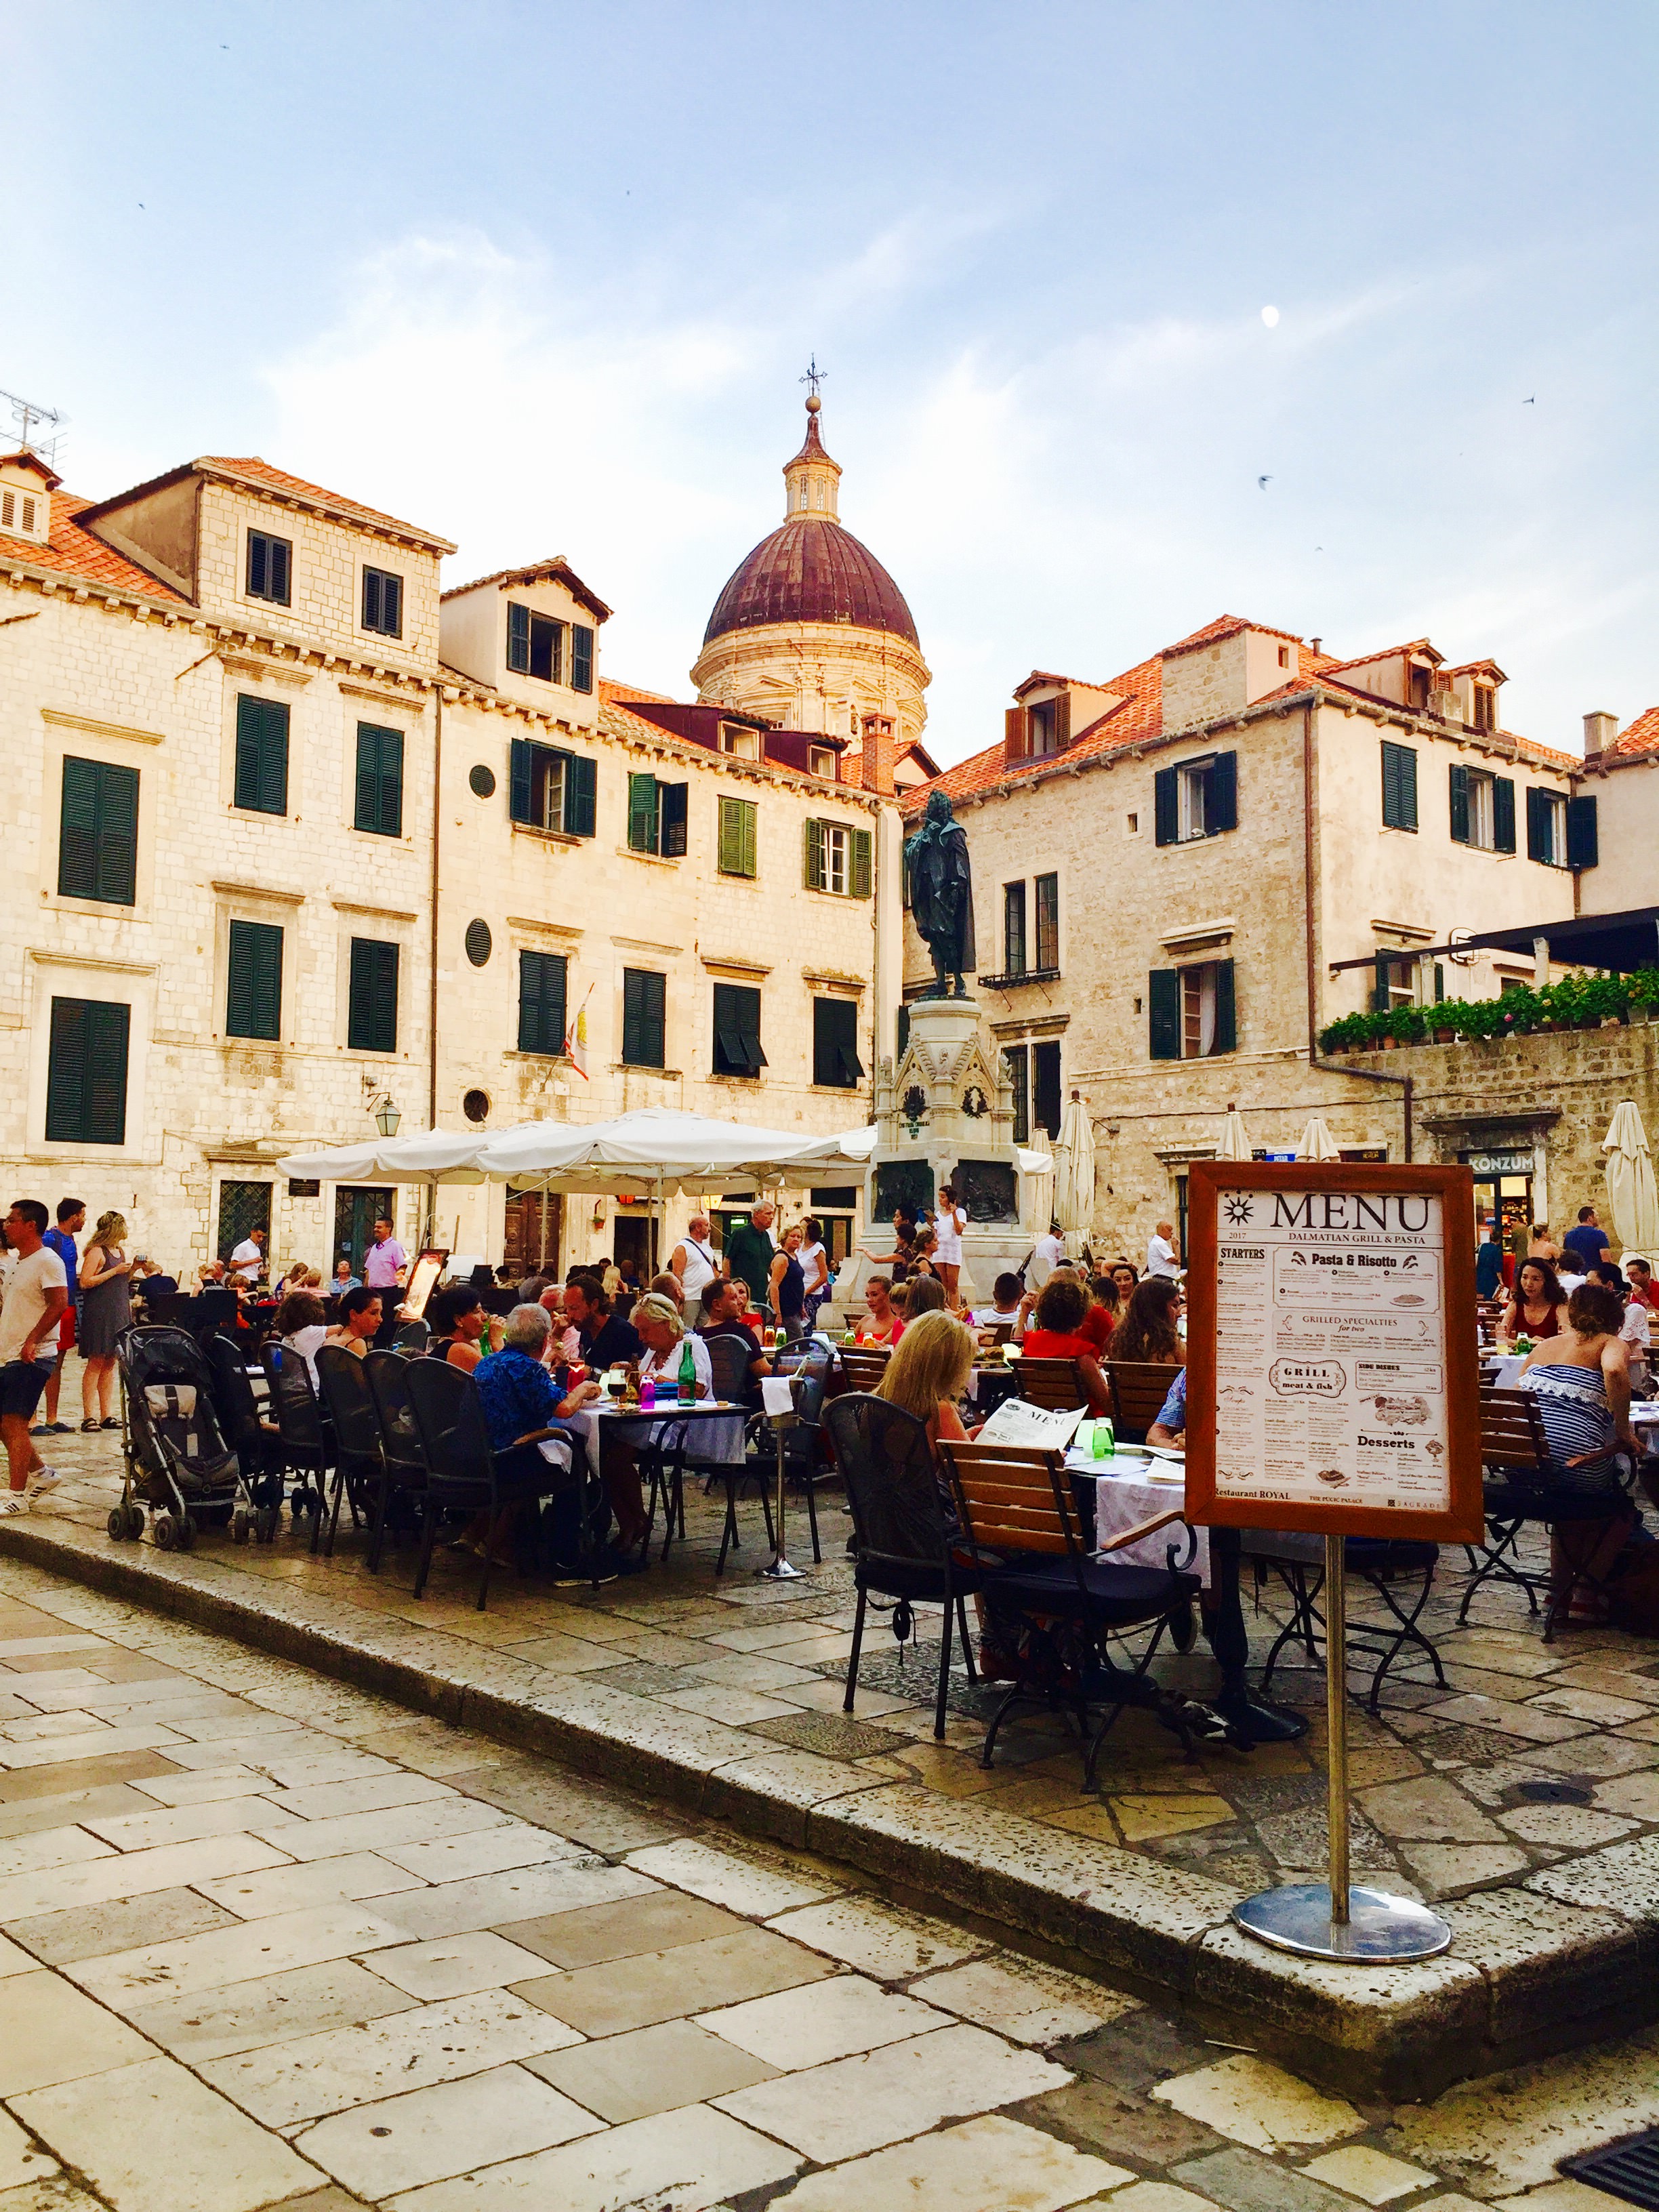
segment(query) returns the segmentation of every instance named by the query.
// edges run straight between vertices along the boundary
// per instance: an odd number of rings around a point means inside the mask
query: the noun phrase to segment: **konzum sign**
[[[1209,1162],[1194,1163],[1189,1179],[1187,1497],[1189,1517],[1204,1523],[1469,1543],[1483,1534],[1472,1172],[1468,1167]]]

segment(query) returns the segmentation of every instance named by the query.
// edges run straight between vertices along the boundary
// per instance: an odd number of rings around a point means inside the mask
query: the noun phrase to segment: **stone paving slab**
[[[825,1501],[825,1561],[793,1585],[756,1582],[750,1565],[713,1577],[719,1515],[689,1500],[690,1540],[645,1576],[572,1592],[503,1575],[483,1615],[470,1604],[476,1563],[441,1557],[426,1602],[409,1597],[407,1551],[369,1577],[358,1538],[343,1532],[335,1561],[312,1560],[297,1534],[239,1549],[211,1532],[185,1557],[110,1541],[100,1526],[119,1471],[112,1439],[94,1437],[58,1452],[70,1476],[35,1514],[0,1528],[0,1558],[52,1564],[149,1624],[142,1649],[115,1667],[69,1629],[14,1662],[40,1701],[0,1721],[0,1819],[40,1759],[78,1776],[93,1746],[134,1761],[207,1771],[281,1747],[303,1726],[366,1744],[426,1715],[428,1773],[445,1772],[447,1732],[465,1726],[586,1778],[649,1794],[868,1875],[914,1903],[1019,1929],[1062,1957],[1273,2048],[1334,2084],[1418,2092],[1480,2065],[1618,2028],[1658,2011],[1659,1646],[1604,1632],[1573,1633],[1547,1650],[1513,1593],[1483,1594],[1468,1629],[1454,1626],[1462,1577],[1450,1575],[1423,1617],[1446,1660],[1447,1686],[1418,1667],[1391,1680],[1382,1715],[1352,1718],[1356,1877],[1441,1901],[1457,1933],[1449,1960],[1376,1976],[1296,1962],[1236,1935],[1227,1916],[1241,1893],[1323,1872],[1322,1678],[1304,1668],[1279,1674],[1273,1692],[1310,1713],[1309,1738],[1249,1754],[1206,1748],[1192,1762],[1143,1713],[1125,1714],[1109,1740],[1099,1794],[1085,1795],[1074,1744],[1049,1721],[1006,1729],[989,1772],[976,1762],[985,1695],[956,1674],[945,1743],[932,1740],[933,1644],[901,1656],[872,1617],[855,1716],[839,1712],[851,1612],[839,1516]],[[316,1825],[301,1851],[380,1856],[388,1884],[429,1875],[438,1884],[417,1936],[444,1939],[495,1924],[494,1873],[545,1848],[489,1833],[486,1806],[438,1814],[465,1829],[452,1845],[428,1837],[420,1799],[398,1796],[404,1819],[367,1842],[380,1802],[354,1771],[314,1783],[340,1791],[331,1815],[298,1795],[260,1820],[249,1847],[276,1849],[295,1810]],[[159,1888],[167,1854],[235,1827],[207,1796],[174,1818],[119,1802],[94,1821],[100,1838],[129,1817],[149,1822]],[[1214,1671],[1203,1653],[1156,1662],[1170,1686],[1202,1696]],[[539,1765],[516,1785],[549,1804],[574,1786]],[[52,1870],[0,1868],[0,1895],[17,1882],[53,1885]],[[322,1670],[335,1686],[294,1684],[284,1660]],[[1270,1599],[1252,1636],[1277,1629]],[[61,1738],[28,1732],[61,1719]]]

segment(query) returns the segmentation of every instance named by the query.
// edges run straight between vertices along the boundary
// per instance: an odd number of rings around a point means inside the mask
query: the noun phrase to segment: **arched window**
[[[810,491],[808,484],[804,479],[800,489],[799,505],[804,511],[809,504]]]

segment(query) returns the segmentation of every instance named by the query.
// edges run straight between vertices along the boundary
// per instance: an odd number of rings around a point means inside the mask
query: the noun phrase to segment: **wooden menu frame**
[[[1188,1518],[1199,1524],[1280,1528],[1316,1534],[1470,1543],[1484,1535],[1472,1172],[1466,1165],[1362,1165],[1342,1163],[1266,1164],[1209,1160],[1192,1163],[1188,1178],[1187,1499]],[[1277,1190],[1436,1197],[1442,1200],[1443,1235],[1441,1355],[1445,1382],[1448,1510],[1436,1511],[1363,1506],[1338,1498],[1299,1501],[1216,1496],[1216,1463],[1219,1212],[1224,1193]]]

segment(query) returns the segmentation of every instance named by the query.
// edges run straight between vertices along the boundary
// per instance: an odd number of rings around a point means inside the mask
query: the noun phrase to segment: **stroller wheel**
[[[258,1509],[254,1520],[254,1533],[256,1540],[262,1544],[268,1544],[273,1540],[276,1534],[278,1512],[275,1506],[264,1506]]]
[[[130,1509],[124,1504],[118,1504],[110,1510],[106,1524],[108,1535],[118,1542],[128,1540],[131,1533],[129,1523]]]
[[[249,1540],[252,1517],[246,1509],[238,1506],[232,1513],[229,1531],[233,1543],[244,1546]]]
[[[179,1540],[179,1523],[171,1511],[163,1510],[156,1516],[154,1526],[155,1540],[158,1548],[168,1552],[180,1547]]]

